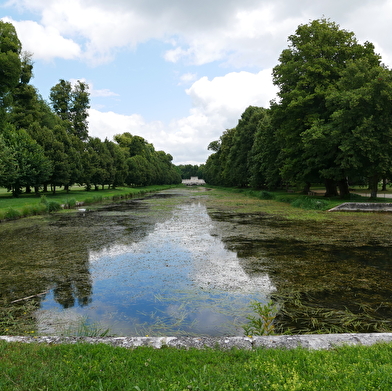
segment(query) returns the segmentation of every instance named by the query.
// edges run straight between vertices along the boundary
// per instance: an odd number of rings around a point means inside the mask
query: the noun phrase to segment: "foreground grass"
[[[72,208],[78,203],[86,205],[115,201],[121,199],[130,198],[150,192],[158,191],[169,188],[174,186],[157,186],[135,187],[119,187],[115,189],[94,190],[86,191],[84,187],[76,186],[71,187],[69,191],[59,190],[54,195],[50,192],[45,193],[40,193],[38,196],[34,194],[22,194],[17,198],[11,196],[13,195],[4,188],[0,188],[0,220],[11,220],[30,216],[43,214],[60,209],[60,205],[67,205]],[[45,196],[45,203],[42,202],[41,196]]]
[[[150,348],[139,348],[132,350],[111,347],[103,344],[95,345],[82,344],[68,345],[49,345],[10,343],[0,342],[0,390],[30,391],[35,390],[166,390],[313,390],[317,391],[322,390],[390,390],[392,386],[392,344],[381,344],[368,347],[342,347],[327,351],[310,351],[298,348],[294,350],[272,350],[260,349],[252,351],[236,350],[225,351],[208,349],[204,350],[179,350],[172,348],[157,350]]]

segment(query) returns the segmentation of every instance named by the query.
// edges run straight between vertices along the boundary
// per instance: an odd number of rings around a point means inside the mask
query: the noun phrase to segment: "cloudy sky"
[[[250,105],[267,107],[277,92],[271,81],[271,68],[276,65],[281,51],[287,47],[287,38],[300,25],[321,17],[329,18],[345,29],[353,31],[360,42],[371,41],[381,55],[385,64],[392,65],[392,41],[390,37],[392,22],[392,0],[147,0],[0,0],[0,18],[14,24],[24,49],[33,53],[35,75],[32,83],[46,100],[51,89],[60,79],[85,81],[90,85],[91,103],[88,132],[91,136],[111,139],[115,134],[129,132],[143,137],[156,148],[172,155],[174,164],[203,164],[209,154],[207,147],[210,142],[219,138],[224,130],[236,126],[243,111]]]

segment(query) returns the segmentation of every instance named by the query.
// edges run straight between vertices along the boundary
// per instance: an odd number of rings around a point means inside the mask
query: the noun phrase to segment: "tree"
[[[250,183],[252,187],[259,188],[276,189],[282,185],[282,180],[279,172],[280,164],[278,159],[280,152],[280,144],[277,138],[276,129],[272,121],[271,109],[265,109],[262,118],[258,121],[256,133],[254,137],[254,142],[252,146],[249,165],[250,165]]]
[[[349,61],[338,82],[327,91],[326,100],[328,109],[333,110],[329,122],[322,122],[317,125],[317,130],[304,135],[304,138],[316,139],[325,138],[327,134],[333,141],[337,150],[334,163],[326,170],[330,171],[326,175],[333,177],[336,170],[346,173],[348,177],[360,174],[368,178],[371,191],[371,197],[377,197],[378,184],[382,178],[390,175],[392,168],[392,72],[384,66],[370,64],[367,58],[354,61]]]
[[[254,141],[258,123],[265,116],[266,109],[260,107],[250,106],[242,114],[234,133],[228,157],[223,174],[231,185],[242,187],[249,185],[251,176],[250,165],[251,152]]]
[[[72,100],[71,115],[73,127],[74,134],[80,139],[84,141],[88,140],[88,124],[87,120],[88,116],[88,110],[90,107],[89,102],[89,98],[88,85],[85,83],[78,80],[74,87],[72,91]]]
[[[43,148],[34,140],[30,136],[24,129],[16,129],[11,125],[7,124],[2,133],[2,141],[10,157],[6,160],[7,168],[11,171],[6,171],[4,176],[0,176],[0,185],[7,188],[12,191],[13,195],[17,197],[20,193],[22,187],[32,186],[37,187],[41,185],[50,177],[52,168],[50,160],[45,156]]]
[[[110,141],[106,138],[104,141],[107,149],[111,155],[113,162],[113,169],[110,173],[109,183],[113,189],[118,186],[122,186],[125,182],[125,178],[127,174],[126,156],[123,150],[119,145],[112,141]]]
[[[88,137],[88,121],[87,123],[89,104],[89,98],[88,85],[85,83],[78,80],[73,88],[72,84],[68,81],[61,79],[55,86],[51,88],[50,99],[54,111],[60,118],[68,124],[69,132],[83,141],[87,141]]]
[[[338,146],[331,137],[316,138],[309,142],[311,133],[319,130],[318,125],[328,123],[333,111],[333,107],[328,106],[326,102],[328,91],[338,83],[348,64],[366,58],[370,67],[379,66],[380,58],[374,51],[374,46],[367,41],[362,45],[358,43],[353,33],[340,29],[338,25],[325,19],[311,21],[308,25],[300,25],[294,35],[289,36],[289,47],[283,51],[279,58],[279,63],[273,70],[274,84],[279,87],[279,102],[273,112],[279,138],[282,144],[280,158],[282,162],[281,173],[284,179],[296,183],[310,182],[316,179],[325,181],[327,189],[326,195],[336,195],[336,183],[340,184],[343,197],[348,189],[346,182],[347,172],[337,169],[332,172],[329,168],[334,166]]]
[[[0,124],[5,122],[6,109],[12,102],[11,90],[18,84],[21,72],[21,62],[20,55],[22,47],[14,27],[11,23],[0,21]]]

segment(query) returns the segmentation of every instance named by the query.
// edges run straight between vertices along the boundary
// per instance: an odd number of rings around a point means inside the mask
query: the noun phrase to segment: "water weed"
[[[245,335],[252,336],[256,336],[271,335],[275,334],[275,326],[274,324],[276,316],[278,312],[278,307],[271,301],[265,304],[258,302],[253,302],[250,306],[256,314],[254,315],[246,316],[249,322],[245,325],[242,326],[244,331]]]

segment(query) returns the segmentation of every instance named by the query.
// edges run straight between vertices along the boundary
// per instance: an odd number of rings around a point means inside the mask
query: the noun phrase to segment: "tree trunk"
[[[25,190],[26,194],[31,194],[31,187],[30,186],[26,186],[26,192]]]
[[[338,196],[338,193],[336,183],[334,180],[330,179],[325,179],[324,183],[325,185],[326,190],[325,197],[331,197]]]
[[[303,190],[303,194],[307,195],[308,194],[310,190],[311,184],[310,182],[306,182]]]
[[[340,198],[344,199],[349,198],[350,194],[347,178],[345,178],[338,181],[339,192],[340,194]]]
[[[382,189],[382,191],[386,191],[387,189],[386,190],[387,183],[387,179],[385,178],[383,178]]]
[[[370,198],[377,198],[378,186],[379,178],[375,175],[369,179],[369,186],[370,194]]]

